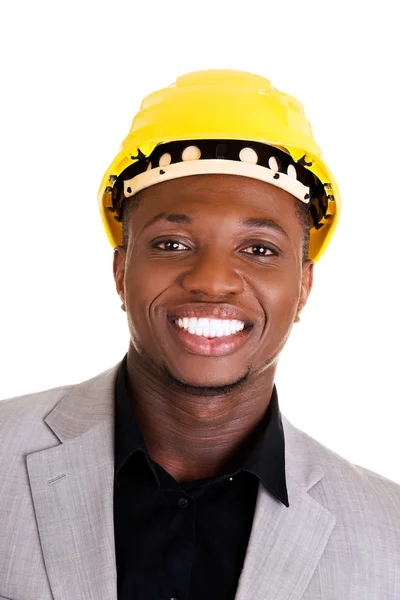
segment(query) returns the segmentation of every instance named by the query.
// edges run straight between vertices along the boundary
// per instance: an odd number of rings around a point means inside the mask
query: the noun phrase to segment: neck
[[[127,365],[129,388],[132,405],[150,457],[159,464],[178,481],[187,481],[213,477],[221,474],[229,461],[251,435],[265,414],[271,398],[276,367],[276,362],[257,376],[250,376],[243,386],[230,392],[217,395],[201,394],[201,390],[196,390],[196,394],[188,394],[179,389],[175,389],[162,373],[149,364],[130,346]]]

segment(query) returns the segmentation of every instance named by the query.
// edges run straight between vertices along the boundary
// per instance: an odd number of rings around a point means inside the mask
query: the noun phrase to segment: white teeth
[[[198,318],[188,318],[180,318],[176,320],[176,324],[187,331],[191,334],[210,338],[226,336],[232,335],[244,329],[244,323],[237,320]]]
[[[199,319],[199,323],[201,324],[202,331],[202,335],[206,337],[210,336],[209,335],[210,329],[210,323],[209,319],[205,318],[203,319]]]

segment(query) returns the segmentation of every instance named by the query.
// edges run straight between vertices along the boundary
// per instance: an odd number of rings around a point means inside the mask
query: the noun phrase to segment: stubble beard
[[[241,377],[234,381],[227,384],[216,386],[200,386],[189,384],[175,377],[169,369],[166,364],[161,365],[161,370],[166,381],[172,388],[184,394],[195,396],[200,396],[211,397],[227,395],[244,387],[247,382],[248,381],[251,369],[249,368],[247,372]]]

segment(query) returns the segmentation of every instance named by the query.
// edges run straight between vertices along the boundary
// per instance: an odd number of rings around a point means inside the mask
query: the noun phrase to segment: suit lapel
[[[251,535],[235,600],[270,600],[300,600],[318,564],[335,524],[335,517],[307,492],[323,477],[323,471],[313,456],[302,433],[294,427],[283,417],[286,450],[285,454],[288,495],[290,507],[286,507],[273,497],[260,484]]]
[[[38,527],[46,567],[53,595],[55,600],[117,600],[113,513],[114,443],[114,384],[117,366],[98,377],[73,388],[48,416],[45,421],[62,442],[59,446],[31,454],[27,458],[28,471]]]

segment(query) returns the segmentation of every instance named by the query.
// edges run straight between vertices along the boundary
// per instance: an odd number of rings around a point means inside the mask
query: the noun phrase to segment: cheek
[[[125,284],[126,306],[129,325],[131,332],[136,337],[148,336],[150,321],[153,318],[158,299],[162,302],[164,298],[163,294],[173,285],[174,279],[171,275],[168,269],[162,268],[161,265],[153,265],[138,261],[132,261],[132,264],[125,274]]]
[[[300,291],[300,283],[295,275],[288,274],[284,276],[281,272],[279,277],[272,277],[266,281],[260,290],[262,304],[266,314],[266,329],[268,338],[277,342],[282,338],[286,338],[292,326],[297,313],[297,308]]]

